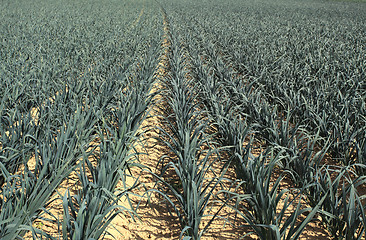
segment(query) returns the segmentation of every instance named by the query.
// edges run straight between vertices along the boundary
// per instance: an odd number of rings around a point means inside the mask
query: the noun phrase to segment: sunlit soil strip
[[[165,208],[165,204],[162,204],[160,199],[155,196],[151,196],[150,202],[148,205],[145,193],[147,189],[153,188],[155,184],[154,178],[148,173],[137,168],[131,169],[132,175],[127,178],[127,188],[136,183],[137,177],[140,184],[138,188],[134,189],[132,194],[129,195],[133,207],[136,208],[138,204],[140,205],[137,210],[137,214],[140,219],[133,219],[129,214],[120,215],[113,221],[111,227],[107,230],[117,239],[175,239],[179,234],[178,223],[174,223]],[[165,15],[163,21],[164,33],[161,46],[162,51],[155,75],[155,82],[150,90],[149,94],[156,94],[153,99],[149,107],[147,118],[141,123],[139,133],[142,133],[140,141],[136,142],[134,147],[136,152],[143,153],[138,156],[138,162],[146,166],[153,172],[157,172],[156,167],[158,160],[167,152],[166,148],[155,139],[159,136],[159,132],[155,126],[161,126],[162,119],[160,110],[164,107],[164,99],[158,92],[163,88],[162,81],[167,74],[167,70],[169,67],[169,61],[170,43],[168,39],[169,27]],[[130,209],[130,204],[125,197],[119,204]],[[124,187],[120,185],[117,187]]]

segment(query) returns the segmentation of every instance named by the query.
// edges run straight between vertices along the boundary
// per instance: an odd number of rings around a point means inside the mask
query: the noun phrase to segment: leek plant
[[[288,170],[293,164],[295,157],[285,164],[284,163],[288,156],[300,155],[299,151],[303,148],[303,140],[297,136],[300,127],[291,128],[290,121],[291,117],[277,125],[274,121],[278,119],[276,111],[271,109],[264,100],[257,101],[256,94],[244,94],[245,89],[235,89],[234,85],[225,84],[234,76],[227,74],[224,64],[212,65],[210,59],[217,64],[217,59],[207,54],[203,64],[198,56],[194,62],[198,67],[194,67],[196,76],[200,76],[200,97],[206,108],[214,129],[217,131],[215,137],[221,146],[226,146],[229,157],[228,163],[234,166],[237,178],[241,181],[235,190],[243,193],[232,192],[227,190],[221,191],[231,199],[236,200],[233,207],[246,222],[245,227],[249,227],[262,239],[298,239],[305,228],[319,210],[323,199],[313,208],[303,208],[304,200],[303,190],[309,185],[300,186],[300,190],[292,189],[278,190],[285,176],[281,176],[270,186],[272,173],[275,166],[285,166]],[[252,152],[254,137],[257,132],[260,137],[266,136],[269,143],[267,153],[263,153],[257,158],[253,156]],[[253,102],[265,106],[264,111],[260,110],[257,115],[252,108],[244,108]],[[309,168],[307,173],[303,173],[308,182],[312,180],[311,176],[313,169]],[[320,160],[317,158],[313,160],[311,152],[306,155],[309,159],[309,165]],[[286,212],[291,206],[296,210],[288,216]],[[299,223],[300,216],[307,215],[304,222]],[[265,115],[268,120],[265,124],[261,118],[261,114]],[[263,134],[259,129],[266,129],[268,134]],[[285,203],[278,213],[278,206]],[[316,141],[309,141],[308,144],[314,145]],[[205,63],[209,66],[201,66]],[[234,89],[229,92],[228,88]]]
[[[306,192],[310,205],[314,206],[317,205],[320,199],[324,199],[321,204],[320,209],[320,214],[323,222],[333,238],[336,239],[361,239],[365,234],[365,216],[364,205],[361,203],[364,196],[360,196],[357,190],[361,185],[365,183],[365,177],[363,176],[352,180],[349,175],[350,171],[354,173],[349,167],[331,169],[328,165],[316,171],[313,182]]]
[[[244,236],[254,233],[261,239],[298,239],[301,235],[308,223],[312,221],[314,217],[318,212],[325,198],[320,199],[319,204],[313,207],[303,208],[303,196],[302,191],[295,193],[290,189],[286,189],[280,190],[280,184],[284,177],[281,176],[271,185],[271,175],[276,163],[281,157],[281,153],[275,154],[273,150],[270,152],[268,151],[255,158],[246,158],[246,164],[238,186],[243,189],[244,193],[228,192],[236,201],[233,207],[241,217],[245,220],[246,224],[242,225],[244,227],[250,227],[253,231],[246,234]],[[303,221],[298,220],[303,215],[307,216]],[[295,209],[288,213],[290,207]]]
[[[180,236],[181,239],[201,239],[219,212],[214,213],[201,230],[200,225],[203,219],[209,217],[205,212],[214,194],[215,187],[219,184],[222,179],[222,173],[219,177],[209,178],[206,175],[211,172],[212,165],[216,159],[216,150],[212,147],[210,142],[211,136],[207,134],[207,128],[208,121],[203,119],[203,111],[199,109],[199,105],[196,90],[196,85],[193,80],[187,77],[189,66],[186,65],[184,53],[175,36],[176,36],[173,27],[170,42],[172,43],[169,73],[165,80],[166,88],[166,99],[168,107],[171,111],[165,118],[166,125],[160,129],[161,135],[158,139],[165,144],[169,150],[169,154],[159,161],[162,166],[160,175],[155,175],[163,189],[163,191],[156,189],[151,190],[159,193],[166,199],[168,204],[172,207],[179,220],[182,230]],[[178,184],[171,181],[169,172],[173,172],[173,178],[177,178]]]
[[[121,189],[116,189],[117,182],[124,179],[127,169],[138,164],[132,161],[137,155],[133,146],[140,137],[137,130],[147,113],[147,108],[153,96],[149,92],[154,79],[160,40],[160,31],[151,31],[158,25],[158,20],[151,11],[146,10],[150,20],[134,24],[134,28],[127,28],[128,22],[135,20],[134,11],[125,11],[133,9],[140,11],[141,6],[131,3],[127,4],[92,2],[88,5],[66,1],[62,3],[36,1],[32,6],[21,1],[9,5],[8,10],[0,9],[0,15],[3,20],[0,31],[7,34],[0,41],[0,96],[1,100],[0,109],[0,202],[0,239],[20,239],[31,233],[33,238],[60,239],[102,238],[107,234],[106,229],[116,215],[125,210],[134,215],[132,210],[122,209],[118,204],[119,199],[127,195],[130,189],[124,184]],[[75,195],[68,191],[62,196],[57,195],[61,183],[73,172],[77,172],[83,190]],[[46,221],[59,227],[59,236],[43,231],[34,225],[35,221]],[[52,208],[58,196],[63,202],[64,212],[62,224],[54,214]],[[12,28],[5,27],[13,21]],[[98,164],[91,163],[93,158]]]
[[[47,206],[52,202],[51,197],[55,192],[60,183],[76,168],[77,162],[87,150],[90,139],[90,130],[85,132],[85,129],[90,129],[92,114],[83,113],[79,110],[75,115],[70,117],[68,126],[62,127],[57,133],[48,128],[44,141],[38,142],[35,138],[32,144],[32,155],[26,155],[22,158],[24,170],[23,175],[14,175],[7,177],[5,185],[2,189],[1,193],[3,197],[1,205],[1,228],[0,233],[2,239],[16,239],[25,235],[26,231],[32,231],[39,234],[39,231],[31,227],[32,223],[35,219],[42,218],[42,214],[47,211]],[[30,169],[27,163],[31,157],[34,157],[35,165],[34,169]]]
[[[140,153],[135,151],[134,146],[139,140],[140,134],[139,129],[141,123],[148,114],[147,110],[154,95],[149,93],[154,80],[156,60],[142,53],[148,52],[156,56],[158,48],[156,44],[148,48],[140,50],[143,57],[139,60],[139,68],[130,69],[120,78],[122,74],[112,75],[105,82],[97,83],[93,86],[89,86],[95,95],[88,93],[90,99],[86,101],[97,118],[97,122],[93,128],[96,135],[94,147],[90,156],[84,156],[79,167],[78,177],[82,187],[74,196],[68,191],[62,196],[64,213],[63,218],[61,235],[63,239],[102,239],[107,236],[111,236],[108,230],[114,218],[120,214],[129,213],[132,219],[138,218],[129,198],[129,193],[139,184],[137,179],[131,187],[126,184],[126,175],[131,172],[131,167],[142,167],[136,160]],[[123,198],[129,203],[129,207],[121,207],[119,201]],[[133,78],[133,83],[127,82]],[[121,188],[116,187],[120,182]]]
[[[325,2],[322,11],[317,11],[317,3],[309,2],[304,7],[289,5],[286,11],[282,7],[286,0],[269,3],[265,8],[254,2],[246,3],[244,7],[237,2],[224,6],[220,1],[209,7],[199,3],[195,3],[196,8],[179,3],[169,5],[176,18],[187,24],[182,25],[176,20],[182,32],[193,39],[188,45],[198,53],[206,69],[225,82],[221,91],[228,91],[232,100],[243,107],[243,111],[248,114],[248,119],[252,119],[261,125],[257,128],[268,139],[264,129],[272,128],[272,124],[278,120],[278,116],[286,116],[289,110],[291,114],[291,125],[304,127],[310,135],[316,135],[319,131],[319,145],[329,144],[328,152],[340,163],[346,166],[351,165],[359,161],[356,156],[358,141],[362,142],[365,132],[365,95],[364,91],[365,67],[364,48],[358,43],[363,41],[362,35],[365,31],[362,20],[364,5],[351,5],[347,10],[337,5],[332,6],[333,10],[351,13],[344,22],[340,23],[336,14],[331,14]],[[209,11],[201,11],[202,8],[214,9],[225,8],[222,14],[210,15]],[[324,26],[313,18],[314,11],[321,20],[326,16],[330,17]],[[259,100],[251,101],[255,98],[250,96],[253,92],[258,94]],[[266,24],[257,21],[258,16],[262,16]],[[232,20],[233,14],[236,18],[230,26],[226,23]],[[267,113],[262,116],[258,115],[262,109]],[[304,10],[303,14],[299,14],[298,9]],[[324,28],[329,30],[325,35]],[[348,28],[355,30],[351,33]],[[276,9],[276,15],[272,9]]]

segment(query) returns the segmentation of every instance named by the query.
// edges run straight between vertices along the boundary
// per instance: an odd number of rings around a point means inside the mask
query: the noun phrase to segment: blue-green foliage
[[[343,190],[327,192],[318,187],[316,177],[322,173],[320,169],[326,155],[349,171],[361,178],[365,173],[366,101],[366,24],[366,5],[362,3],[355,3],[324,1],[312,1],[260,0],[234,1],[162,1],[164,6],[178,35],[188,50],[192,63],[191,67],[193,75],[200,84],[199,92],[200,98],[217,133],[216,139],[223,146],[229,147],[230,163],[234,165],[238,177],[243,181],[242,186],[252,185],[254,181],[245,179],[252,173],[247,166],[254,158],[249,151],[259,145],[273,151],[278,157],[277,165],[307,197],[310,204],[314,196],[319,196],[316,202],[322,205],[311,204],[316,209],[322,212],[323,218],[335,219],[326,204],[340,205],[336,201],[340,196],[344,199],[353,198],[356,206],[361,198],[355,192],[355,183],[343,174],[339,175],[345,182]],[[353,221],[344,222],[348,213],[347,207],[339,207],[337,219],[343,223],[338,225],[336,220],[328,220],[327,227],[333,236],[342,236],[348,239],[356,239],[365,233],[363,223],[365,216],[361,207]],[[261,233],[272,230],[276,232],[282,225],[277,220],[270,222],[261,220],[261,216],[249,216],[243,215],[257,234],[265,239],[267,235]],[[247,192],[243,186],[244,195],[235,198],[248,202],[254,201],[262,189]],[[286,231],[281,228],[281,234],[273,235],[273,238],[290,239],[297,238],[302,230],[292,235],[281,235]],[[352,235],[343,229],[358,229],[357,234]],[[249,204],[248,213],[255,212],[254,206]],[[292,229],[296,225],[290,224],[287,228]],[[302,224],[298,229],[304,229]],[[291,218],[296,219],[295,213]]]
[[[51,236],[32,226],[39,219],[62,225],[61,239],[99,239],[107,235],[106,228],[119,211],[118,198],[129,195],[127,188],[118,195],[113,194],[118,181],[124,181],[126,171],[133,165],[134,143],[139,140],[138,130],[150,104],[156,104],[149,93],[155,79],[161,55],[168,57],[164,70],[165,116],[159,139],[164,142],[173,157],[161,159],[162,175],[155,175],[178,201],[178,206],[164,193],[180,219],[182,229],[181,238],[200,239],[212,222],[199,229],[206,209],[223,177],[208,179],[206,174],[211,171],[212,157],[225,156],[220,174],[232,166],[240,183],[234,192],[224,189],[218,192],[226,197],[222,204],[235,208],[244,220],[242,224],[263,239],[296,239],[318,211],[332,237],[358,239],[365,234],[365,217],[362,193],[358,190],[363,187],[366,159],[366,4],[352,1],[298,0],[228,0],[202,1],[182,0],[139,1],[2,0],[0,13],[0,239],[18,239],[31,231],[34,238]],[[80,191],[72,194],[69,190],[62,197],[64,211],[62,224],[56,216],[45,218],[57,188],[72,172],[77,172],[81,185]],[[165,29],[171,46],[163,46],[163,18],[170,27]],[[178,184],[167,180],[166,175],[172,168],[179,179]],[[293,183],[294,189],[279,190],[285,180]],[[325,156],[341,167],[328,166]],[[287,218],[285,212],[290,206],[296,210]],[[298,219],[307,212],[306,220],[299,224]],[[273,181],[273,173],[279,173],[279,180]],[[276,212],[282,201],[284,208]],[[216,218],[219,211],[210,216]],[[309,208],[301,206],[304,201]]]
[[[133,164],[134,157],[137,153],[133,149],[133,144],[137,141],[139,125],[146,115],[152,97],[149,93],[153,82],[160,49],[161,35],[161,22],[156,13],[157,5],[149,2],[91,1],[48,1],[38,0],[30,1],[2,1],[0,12],[0,140],[0,239],[20,239],[29,231],[35,240],[40,237],[51,238],[55,237],[35,227],[33,222],[41,220],[60,226],[59,234],[62,239],[100,239],[107,234],[106,229],[113,218],[121,211],[132,211],[131,208],[123,209],[118,205],[118,199],[123,196],[128,196],[128,188],[115,192],[118,181],[124,182],[127,171]],[[80,187],[78,192],[66,191],[65,195],[58,195],[57,190],[62,182],[74,172],[79,178]],[[53,216],[50,206],[56,197],[62,200],[64,209],[62,223],[57,216]]]

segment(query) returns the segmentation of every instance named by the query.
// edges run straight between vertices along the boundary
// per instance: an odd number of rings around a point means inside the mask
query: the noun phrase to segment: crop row
[[[1,17],[5,20],[0,26],[2,32],[0,70],[1,85],[0,126],[1,189],[0,212],[0,239],[34,238],[59,239],[99,239],[109,235],[107,229],[114,218],[124,210],[134,215],[133,206],[121,207],[119,201],[128,196],[129,191],[135,187],[126,185],[125,180],[130,168],[135,165],[135,156],[139,154],[133,148],[140,134],[139,126],[147,114],[147,110],[152,98],[150,92],[160,51],[160,32],[152,32],[160,20],[146,10],[149,20],[137,17],[142,10],[137,3],[110,3],[102,7],[102,2],[55,2],[37,1],[31,4],[16,1],[0,11]],[[73,174],[77,179],[74,186],[64,185]],[[52,232],[41,226],[51,226]],[[125,6],[134,11],[125,12]],[[123,187],[116,188],[121,182]]]
[[[359,21],[362,13],[349,18],[350,22],[324,34],[340,34],[345,31],[344,25],[351,24],[353,29],[358,29],[351,44],[353,51],[350,55],[339,49],[337,59],[326,59],[327,54],[345,46],[328,40],[326,45],[318,43],[325,40],[323,35],[319,41],[316,31],[310,36],[304,27],[310,18],[302,19],[301,15],[293,9],[288,16],[297,25],[284,28],[279,21],[286,21],[286,17],[272,19],[273,12],[262,10],[260,3],[250,3],[250,11],[256,11],[248,15],[263,16],[265,23],[245,24],[244,20],[252,20],[246,16],[234,19],[232,24],[228,25],[232,15],[204,15],[201,8],[178,4],[169,6],[173,24],[189,52],[192,62],[193,76],[200,84],[200,88],[195,88],[217,131],[217,139],[223,147],[229,147],[229,162],[234,165],[242,193],[230,193],[237,201],[234,208],[238,210],[246,222],[261,239],[297,239],[308,221],[318,212],[322,222],[332,236],[350,239],[358,238],[364,234],[364,212],[361,187],[364,183],[365,137],[365,123],[364,58],[364,54],[354,54],[363,51],[362,38],[358,38],[359,31],[364,31]],[[294,188],[277,192],[279,186],[290,179]],[[297,225],[296,218],[306,211],[311,212],[303,223]],[[259,146],[266,149],[257,157],[251,153]],[[282,169],[280,177],[274,180],[274,168]],[[333,166],[326,162],[330,158],[344,166]],[[249,37],[241,35],[244,27],[253,34]],[[285,35],[283,31],[298,31],[281,38],[275,34]],[[286,219],[283,214],[292,207],[291,216]],[[236,11],[241,8],[238,4],[232,3]],[[319,68],[319,63],[322,69],[311,72],[310,68]],[[317,3],[311,3],[311,14]],[[289,4],[286,9],[300,7]],[[300,54],[308,54],[312,61],[305,57]],[[267,7],[278,7],[277,2]],[[284,196],[291,191],[292,197]],[[281,10],[277,9],[276,14],[282,14]],[[249,11],[243,8],[240,13]],[[279,54],[283,56],[272,59]],[[341,41],[349,41],[344,37]],[[283,206],[282,211],[277,208]],[[234,8],[228,7],[231,12]]]

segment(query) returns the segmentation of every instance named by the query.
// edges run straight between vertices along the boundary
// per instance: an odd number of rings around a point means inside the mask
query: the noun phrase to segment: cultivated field
[[[366,5],[365,1],[299,0],[201,0],[125,0],[33,0],[0,0],[0,239],[68,239],[76,240],[109,239],[258,239],[267,240],[324,239],[366,239]]]

